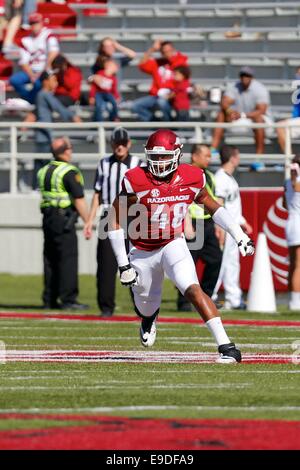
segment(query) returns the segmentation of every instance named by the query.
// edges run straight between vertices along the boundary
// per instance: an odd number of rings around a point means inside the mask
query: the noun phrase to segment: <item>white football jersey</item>
[[[224,200],[224,206],[230,213],[234,220],[238,221],[239,224],[243,223],[244,221],[242,214],[242,207],[240,194],[239,187],[237,182],[233,176],[225,172],[223,168],[221,168],[215,173],[216,196]]]
[[[295,213],[300,216],[300,192],[295,192],[292,185],[292,181],[290,179],[286,181],[285,186],[285,195],[289,214]],[[299,183],[300,181],[300,176],[298,176],[297,179],[297,183]]]
[[[35,37],[30,35],[22,38],[21,42],[22,46],[20,49],[20,58],[19,65],[23,65],[28,64],[31,68],[34,73],[41,73],[45,69],[49,52],[59,52],[59,44],[57,39],[48,28],[44,27],[41,31],[39,35]]]

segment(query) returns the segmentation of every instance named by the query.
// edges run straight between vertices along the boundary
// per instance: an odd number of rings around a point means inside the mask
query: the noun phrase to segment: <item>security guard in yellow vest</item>
[[[200,258],[205,264],[202,280],[200,280],[203,291],[211,298],[218,278],[222,260],[222,254],[217,237],[216,238],[214,223],[210,215],[197,204],[192,204],[189,208],[189,215],[192,221],[194,231],[204,228],[202,236],[203,238],[203,245],[201,249],[191,250],[191,254],[196,264]],[[215,199],[215,188],[214,175],[207,169],[210,163],[211,155],[209,147],[203,144],[194,144],[191,150],[191,164],[203,169],[206,177],[206,189],[211,196]],[[191,306],[179,292],[178,297],[177,306],[179,311],[191,311]],[[203,225],[197,226],[196,221],[200,219],[204,221]]]
[[[57,308],[77,310],[82,310],[89,307],[77,301],[78,291],[78,256],[77,239],[75,225],[79,214],[85,223],[89,217],[83,189],[83,178],[79,169],[70,163],[72,156],[72,147],[68,138],[59,138],[54,140],[51,147],[54,158],[55,159],[38,171],[38,182],[42,197],[41,204],[41,210],[43,214],[44,249],[44,288],[43,299],[45,308]],[[57,303],[60,298],[61,304]]]

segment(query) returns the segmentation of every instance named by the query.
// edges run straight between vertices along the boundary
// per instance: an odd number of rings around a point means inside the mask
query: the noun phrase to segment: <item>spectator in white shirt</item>
[[[245,125],[252,123],[258,124],[270,123],[272,122],[270,110],[270,97],[269,92],[265,86],[255,78],[255,73],[252,68],[245,66],[240,70],[240,80],[233,85],[229,85],[225,92],[221,102],[221,109],[217,117],[217,123],[232,123],[232,127],[230,128],[230,132],[239,134],[245,131]],[[264,153],[265,141],[265,129],[261,128],[254,129],[254,134],[256,149],[256,153],[260,154]],[[224,129],[218,126],[214,131],[212,143],[212,153],[218,148],[224,135]]]
[[[42,72],[51,68],[52,62],[59,52],[59,44],[57,39],[48,28],[44,27],[42,14],[38,13],[32,13],[29,17],[29,22],[31,29],[31,34],[21,40],[20,59],[19,64],[22,70],[13,74],[10,79],[10,83],[23,99],[32,104],[34,103],[38,92],[41,88],[41,84],[39,78]],[[32,86],[30,90],[27,87],[31,82]]]
[[[240,162],[240,154],[238,148],[224,144],[220,151],[221,167],[215,174],[215,182],[216,188],[215,193],[219,203],[223,205],[230,213],[234,220],[238,222],[244,231],[250,236],[253,230],[251,226],[242,215],[242,207],[240,193],[238,184],[233,175]],[[216,234],[223,252],[222,262],[218,280],[212,298],[216,301],[221,284],[223,283],[225,294],[225,309],[240,309],[244,310],[246,306],[242,298],[242,292],[240,286],[240,255],[238,247],[231,236],[218,227],[216,230]]]

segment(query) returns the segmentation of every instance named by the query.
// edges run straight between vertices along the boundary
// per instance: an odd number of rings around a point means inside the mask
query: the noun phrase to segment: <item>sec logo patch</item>
[[[159,197],[160,195],[160,190],[158,189],[155,189],[151,190],[151,196],[154,197]]]

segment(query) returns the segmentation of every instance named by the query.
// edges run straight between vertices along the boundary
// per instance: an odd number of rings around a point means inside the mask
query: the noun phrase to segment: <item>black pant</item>
[[[64,210],[52,208],[44,210],[43,226],[44,238],[44,285],[43,300],[45,304],[54,305],[59,297],[62,303],[72,303],[76,301],[78,294],[78,251],[75,224],[78,215],[71,209]]]
[[[73,106],[75,103],[74,99],[68,95],[55,95],[56,98],[66,107]]]
[[[204,221],[204,234],[203,247],[198,250],[192,250],[191,254],[195,263],[195,265],[200,258],[205,264],[205,266],[202,278],[201,285],[204,292],[210,297],[212,296],[216,283],[217,282],[222,261],[222,252],[219,246],[219,243],[216,237],[215,232],[214,223],[212,219],[209,219]],[[178,304],[186,302],[184,297],[179,292],[178,300]]]
[[[118,269],[118,265],[108,236],[102,239],[98,238],[97,255],[97,300],[101,312],[108,311],[113,312],[115,308],[115,296],[116,276]],[[127,252],[129,251],[128,242],[127,240],[126,245]],[[107,228],[103,231],[107,232]]]

